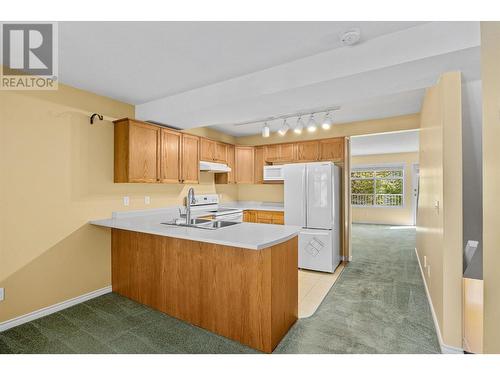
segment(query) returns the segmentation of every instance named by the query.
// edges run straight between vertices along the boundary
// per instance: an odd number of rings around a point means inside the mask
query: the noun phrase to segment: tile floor
[[[439,346],[414,250],[415,244],[415,230],[411,228],[394,230],[387,226],[371,225],[353,225],[353,261],[346,267],[317,310],[311,317],[298,320],[275,350],[276,353],[439,353]],[[253,349],[188,324],[112,293],[111,293],[51,315],[0,333],[0,353],[256,353]]]
[[[340,275],[344,268],[344,264],[342,262],[337,268],[333,274],[299,269],[298,277],[299,285],[298,284],[299,314],[299,318],[306,318],[312,316],[320,305]]]

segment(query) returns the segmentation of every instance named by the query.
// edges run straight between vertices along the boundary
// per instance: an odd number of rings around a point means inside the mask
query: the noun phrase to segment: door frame
[[[413,225],[416,226],[417,222],[418,201],[419,191],[419,164],[420,163],[416,162],[411,164],[411,195],[412,193],[411,199],[412,211]]]

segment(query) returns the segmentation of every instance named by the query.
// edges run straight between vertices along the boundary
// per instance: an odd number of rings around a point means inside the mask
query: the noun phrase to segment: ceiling
[[[139,104],[163,97],[173,95],[272,67],[298,59],[341,47],[339,36],[343,31],[356,27],[361,27],[364,41],[421,24],[417,22],[60,22],[59,27],[59,68],[61,81],[68,84],[133,104]]]
[[[418,112],[426,87],[433,85],[444,71],[461,70],[465,81],[480,79],[479,23],[475,22],[60,22],[59,27],[59,66],[61,82],[136,105],[136,118],[150,120],[182,128],[210,126],[235,136],[260,133],[262,122],[236,127],[234,123],[325,106],[342,106],[335,114],[334,123],[379,118]],[[343,32],[355,27],[361,30],[361,41],[353,46],[342,46],[338,38]],[[271,130],[278,130],[278,123],[271,125]]]
[[[361,136],[351,137],[351,155],[355,156],[384,154],[410,152],[417,152],[419,149],[419,130],[414,130],[412,131],[408,131]]]

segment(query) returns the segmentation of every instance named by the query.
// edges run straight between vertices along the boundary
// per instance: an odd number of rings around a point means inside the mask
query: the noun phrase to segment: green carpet
[[[373,225],[353,225],[353,259],[313,316],[298,321],[278,346],[274,353],[435,353],[440,351],[415,254],[415,230]],[[253,349],[190,325],[115,294],[110,293],[51,315],[0,333],[0,353],[256,353]]]

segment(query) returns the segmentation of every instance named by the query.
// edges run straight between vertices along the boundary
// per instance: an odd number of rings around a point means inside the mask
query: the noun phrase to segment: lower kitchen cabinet
[[[243,222],[249,222],[267,224],[275,224],[284,225],[284,212],[280,211],[251,210],[244,210],[243,217]]]
[[[246,222],[251,222],[255,223],[256,221],[255,211],[249,210],[244,210],[243,213],[243,221]]]

